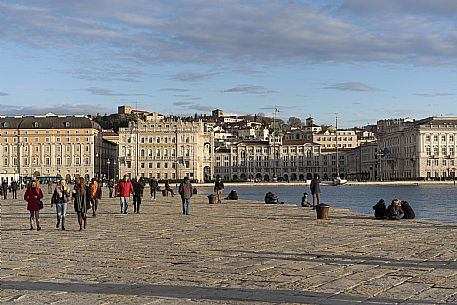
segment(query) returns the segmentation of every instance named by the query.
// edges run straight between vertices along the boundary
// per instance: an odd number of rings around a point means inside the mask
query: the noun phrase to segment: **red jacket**
[[[24,196],[24,200],[27,201],[27,210],[32,211],[39,211],[40,209],[38,202],[39,200],[43,198],[43,195],[41,189],[37,187],[36,189],[28,188],[25,193]]]
[[[134,194],[134,191],[132,183],[130,181],[124,182],[126,181],[121,180],[118,185],[116,189],[116,196],[125,197],[130,197],[130,193]]]

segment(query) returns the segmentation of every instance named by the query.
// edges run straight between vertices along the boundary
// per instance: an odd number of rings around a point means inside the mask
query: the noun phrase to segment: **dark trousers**
[[[313,195],[313,207],[315,207],[315,206],[320,204],[320,193],[316,193],[314,194]]]
[[[113,196],[114,188],[110,186],[109,189],[109,198],[113,198]]]
[[[12,193],[13,199],[17,199],[17,190],[12,190]]]
[[[97,216],[96,215],[96,213],[98,206],[99,199],[97,198],[93,198],[91,199],[92,207],[93,217]]]
[[[156,188],[152,188],[150,189],[151,197],[154,199],[156,199],[156,190],[157,192]]]
[[[7,195],[8,191],[7,190],[3,190],[3,193],[4,199],[7,199]]]
[[[84,211],[80,211],[78,212],[77,213],[78,217],[78,221],[80,228],[79,230],[81,231],[84,226],[84,230],[86,227],[87,217],[85,212]]]
[[[140,212],[140,208],[142,197],[140,196],[135,196],[137,195],[133,196],[133,203],[134,209],[134,213],[138,213]]]

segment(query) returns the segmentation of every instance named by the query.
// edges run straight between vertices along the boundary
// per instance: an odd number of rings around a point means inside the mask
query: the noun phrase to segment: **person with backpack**
[[[158,189],[158,182],[154,176],[149,182],[151,198],[153,198],[153,200],[156,200],[156,193]]]
[[[179,186],[178,191],[181,197],[182,202],[183,214],[184,215],[189,215],[190,211],[189,212],[190,206],[190,198],[192,197],[193,193],[193,188],[188,177],[184,177],[183,181]]]
[[[36,180],[32,180],[27,189],[24,195],[24,199],[27,203],[27,209],[30,213],[30,230],[33,230],[33,223],[35,220],[37,231],[41,231],[39,216],[39,212],[43,207],[41,200],[43,198],[43,194]]]

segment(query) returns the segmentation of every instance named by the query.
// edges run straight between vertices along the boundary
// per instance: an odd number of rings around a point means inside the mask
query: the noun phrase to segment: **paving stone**
[[[155,201],[145,198],[141,214],[119,214],[119,199],[103,198],[96,218],[88,217],[88,229],[79,233],[76,216],[69,205],[65,231],[56,230],[54,210],[47,205],[41,214],[43,231],[28,231],[28,215],[21,200],[0,200],[0,246],[1,256],[0,285],[0,302],[19,304],[263,304],[279,303],[329,304],[413,304],[456,303],[457,277],[457,230],[436,222],[421,220],[398,222],[376,221],[365,215],[334,209],[330,221],[316,222],[314,211],[289,205],[267,206],[257,202],[241,200],[225,204],[221,208],[207,204],[207,198],[200,194],[192,198],[190,216],[181,215],[179,198],[163,197]],[[49,202],[49,195],[45,194],[45,202]]]

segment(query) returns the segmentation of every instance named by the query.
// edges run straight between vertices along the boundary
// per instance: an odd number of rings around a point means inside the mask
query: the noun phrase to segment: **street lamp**
[[[108,182],[110,179],[110,162],[111,164],[110,159],[108,159],[107,161],[107,165],[108,171],[107,169],[108,175]]]
[[[101,154],[97,153],[96,154],[96,158],[99,158],[98,163],[99,163],[99,167],[98,178],[101,179]]]

